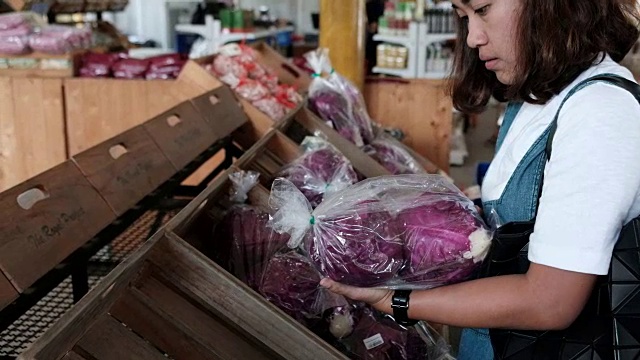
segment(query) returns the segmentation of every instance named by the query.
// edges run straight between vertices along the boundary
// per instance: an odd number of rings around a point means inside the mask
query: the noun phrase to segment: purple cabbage
[[[363,148],[364,152],[372,157],[393,175],[412,174],[422,174],[426,172],[419,163],[407,152],[392,142],[381,137]]]
[[[285,248],[289,237],[285,234],[279,234],[268,227],[269,215],[253,207],[241,205],[232,207],[215,229],[212,257],[216,262],[250,287],[257,289],[262,276],[262,272],[268,260],[281,249]]]
[[[380,204],[374,200],[360,202],[349,214],[337,216],[330,219],[326,217],[322,219],[323,225],[309,233],[306,240],[309,254],[312,260],[325,275],[336,281],[355,286],[370,287],[383,285],[394,277],[402,267],[404,262],[402,241],[399,237],[400,231],[389,212],[381,210]]]
[[[327,191],[336,190],[331,188],[333,185],[337,189],[341,189],[358,181],[358,178],[349,161],[341,154],[330,148],[323,148],[317,150],[311,151],[305,154],[299,159],[282,170],[279,176],[287,179],[293,183],[305,196],[309,201],[313,208],[317,207],[323,200],[324,196]]]
[[[428,350],[428,346],[420,337],[415,329],[406,330],[399,326],[392,320],[386,317],[376,316],[372,310],[365,308],[359,311],[359,318],[352,335],[341,341],[345,346],[349,357],[353,359],[372,360],[401,360],[424,359]]]
[[[352,116],[349,100],[340,93],[326,86],[310,95],[309,102],[311,110],[326,122],[331,123],[338,133],[358,146],[363,146],[364,144],[360,131]]]
[[[259,290],[262,295],[269,301],[278,307],[290,316],[300,322],[304,322],[307,317],[315,315],[319,313],[317,301],[320,295],[319,283],[321,279],[320,275],[307,258],[295,252],[289,252],[287,253],[279,253],[270,259],[266,267]]]
[[[407,282],[433,286],[438,286],[462,281],[468,278],[476,269],[477,263],[474,258],[473,243],[475,235],[479,239],[478,247],[488,243],[488,233],[480,220],[472,209],[457,198],[443,199],[442,193],[425,193],[420,200],[424,205],[405,210],[399,213],[396,219],[396,226],[404,228],[403,236],[406,266],[399,275]]]

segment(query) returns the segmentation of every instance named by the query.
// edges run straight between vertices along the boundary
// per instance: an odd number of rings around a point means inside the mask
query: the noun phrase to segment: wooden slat
[[[452,102],[450,97],[445,94],[446,80],[411,80],[400,82],[368,82],[365,88],[364,95],[371,117],[385,126],[402,129],[406,136],[404,143],[435,164],[435,166],[447,172],[449,168],[450,142],[452,127]]]
[[[185,102],[145,123],[144,126],[152,138],[167,157],[172,163],[176,169],[182,169],[213,144],[221,138],[216,136],[213,130],[204,120],[198,111],[191,102]]]
[[[128,291],[113,307],[110,312],[113,316],[124,323],[134,331],[159,348],[166,352],[170,357],[178,359],[272,359],[274,355],[260,348],[254,343],[212,314],[204,311],[193,304],[182,295],[169,288],[154,276],[150,276],[137,281],[136,287]]]
[[[77,343],[76,348],[79,348],[95,359],[106,360],[139,359],[142,360],[166,360],[163,353],[159,351],[119,322],[107,314],[103,314],[92,327]]]
[[[362,89],[364,84],[366,23],[365,0],[320,0],[320,26],[322,30],[319,37],[320,47],[329,49],[332,64],[336,71],[354,83],[358,88]]]
[[[63,360],[87,360],[86,358],[73,351],[69,351],[62,359]]]
[[[181,292],[192,299],[209,312],[213,313],[231,324],[236,324],[238,330],[248,334],[285,359],[344,359],[344,356],[294,320],[286,315],[218,266],[191,247],[174,234],[166,233],[171,241],[161,241],[152,249],[149,260],[160,269],[164,278]]]
[[[91,291],[66,313],[18,358],[21,359],[33,359],[44,360],[59,359],[69,352],[78,341],[100,316],[108,311],[116,300],[121,296],[123,291],[143,268],[145,264],[144,260],[148,255],[148,251],[165,235],[160,232],[149,240],[139,249],[128,257],[102,280],[99,285]]]
[[[0,310],[9,304],[19,296],[16,290],[2,273],[0,273]]]
[[[99,194],[89,183],[73,163],[68,161],[5,192],[0,195],[0,216],[3,220],[0,224],[0,266],[20,292],[25,290],[44,274],[53,268],[115,219],[115,215]],[[34,204],[30,209],[26,210],[19,205],[17,200],[36,189],[48,197]]]
[[[276,51],[263,42],[260,42],[253,46],[256,51],[257,59],[259,63],[274,71],[281,83],[287,84],[295,87],[299,92],[303,93],[307,92],[312,79],[307,73],[290,62]]]
[[[244,124],[249,121],[246,114],[243,111],[234,95],[228,87],[224,86],[213,90],[193,99],[192,102],[206,121],[211,127],[217,137],[222,138],[227,136]]]
[[[65,161],[66,156],[62,84],[61,80],[42,79],[0,78],[0,97],[4,100],[0,101],[0,192],[24,181]]]
[[[298,113],[293,121],[297,122],[307,129],[311,134],[320,133],[344,155],[348,158],[355,169],[367,178],[385,175],[390,175],[388,171],[354,144],[339,134],[307,109],[305,109]],[[280,131],[285,132],[289,124],[284,123],[279,126]]]
[[[174,174],[176,170],[148,134],[143,127],[137,127],[77,155],[73,159],[83,173],[114,210],[116,214],[121,215],[146,196]],[[109,152],[117,146],[124,146],[127,152],[115,160]]]

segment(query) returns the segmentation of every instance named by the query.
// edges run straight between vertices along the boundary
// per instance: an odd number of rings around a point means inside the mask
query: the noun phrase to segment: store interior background
[[[142,43],[150,41],[157,47],[159,52],[166,51],[173,51],[176,46],[176,38],[181,35],[175,31],[175,26],[182,23],[189,23],[197,5],[197,1],[155,0],[130,0],[128,6],[123,12],[113,13],[105,13],[105,19],[114,23],[119,30],[130,37],[135,42]],[[458,162],[453,163],[450,169],[450,175],[462,188],[476,184],[478,164],[489,162],[493,156],[494,148],[491,139],[495,134],[497,121],[502,109],[494,103],[482,114],[465,127],[466,155],[462,163]],[[320,1],[312,0],[242,0],[241,4],[243,8],[253,9],[257,11],[261,7],[267,7],[271,16],[278,19],[287,19],[293,23],[297,35],[311,40],[310,48],[315,45],[320,31],[314,27],[312,20],[312,14],[320,12]]]

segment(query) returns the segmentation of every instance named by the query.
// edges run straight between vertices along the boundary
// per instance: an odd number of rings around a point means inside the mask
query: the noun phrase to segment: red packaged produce
[[[149,64],[148,60],[138,59],[123,59],[113,64],[112,68],[114,77],[119,78],[134,79],[143,78],[148,68]]]
[[[166,54],[168,55],[163,55],[152,57],[147,59],[150,63],[149,67],[151,71],[167,67],[174,66],[178,66],[182,67],[185,62],[184,58],[179,54]]]
[[[269,96],[262,99],[252,102],[253,105],[268,116],[275,121],[280,119],[284,117],[286,113],[284,106],[275,98],[271,96]]]
[[[249,101],[256,101],[264,98],[270,95],[269,90],[260,83],[254,80],[250,79],[241,79],[235,90],[238,94]]]

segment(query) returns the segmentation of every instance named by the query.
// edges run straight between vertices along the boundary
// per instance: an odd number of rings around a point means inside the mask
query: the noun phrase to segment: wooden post
[[[366,23],[365,0],[320,0],[320,46],[330,50],[330,57],[335,70],[353,82],[362,90],[364,86],[365,40]]]

